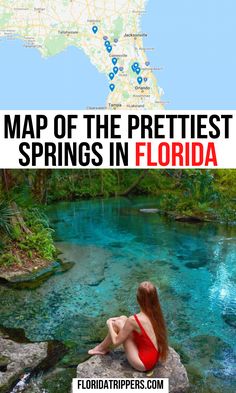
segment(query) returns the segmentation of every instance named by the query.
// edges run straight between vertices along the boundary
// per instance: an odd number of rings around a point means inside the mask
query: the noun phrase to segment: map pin
[[[116,75],[118,72],[118,67],[114,67],[113,70]]]
[[[115,65],[117,64],[117,58],[113,57],[115,58],[112,58],[112,62],[114,66]]]
[[[144,82],[147,82],[148,80],[148,78],[146,76],[144,79]]]
[[[110,41],[106,40],[105,43],[106,48],[108,46],[110,46]]]
[[[139,66],[139,63],[135,62],[133,65],[133,66],[136,70]]]
[[[109,54],[112,50],[112,46],[110,45],[106,47]]]
[[[97,26],[93,26],[92,29],[93,33],[96,34],[98,30],[98,27]]]
[[[109,72],[109,77],[112,81],[113,80],[115,75],[113,75],[115,74],[111,72],[110,74]]]
[[[142,84],[143,78],[142,77],[138,77],[137,80],[140,85]]]
[[[136,69],[136,73],[139,75],[141,71],[141,70],[138,66]]]
[[[110,84],[109,86],[111,91],[113,92],[115,88],[115,85],[114,84]]]

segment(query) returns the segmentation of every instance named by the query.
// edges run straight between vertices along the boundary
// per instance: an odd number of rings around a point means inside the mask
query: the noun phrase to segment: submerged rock
[[[188,262],[184,265],[188,268],[191,269],[196,269],[204,267],[207,265],[207,261],[203,260],[199,261],[196,261]]]
[[[6,360],[5,366],[0,373],[0,393],[7,393],[10,389],[19,379],[26,370],[32,370],[36,368],[43,360],[47,358],[48,344],[46,343],[34,343],[20,344],[8,339],[4,339],[3,337],[0,337],[0,349],[1,357],[4,357]]]
[[[9,357],[2,355],[0,355],[0,372],[5,372],[7,369],[7,367],[10,362],[10,361]]]
[[[122,349],[116,349],[115,351],[111,352],[105,356],[94,356],[85,362],[78,365],[77,370],[77,378],[145,378],[149,377],[156,378],[169,378],[170,388],[170,393],[182,393],[187,391],[189,384],[187,373],[185,368],[180,361],[180,356],[171,347],[168,358],[165,364],[159,363],[152,372],[145,373],[136,371],[130,366]]]
[[[71,262],[76,263],[77,269],[73,271],[74,275],[74,279],[77,275],[78,282],[83,282],[83,284],[91,286],[96,286],[104,280],[104,272],[107,262],[110,257],[110,253],[105,249],[94,246],[82,246],[78,244],[69,243],[63,242],[57,242],[56,245],[61,254],[59,255],[63,262]]]
[[[30,340],[26,337],[24,329],[20,328],[11,328],[7,327],[7,328],[2,325],[0,325],[0,336],[5,339],[9,339],[14,341],[18,343],[30,343]]]
[[[236,315],[234,314],[223,314],[222,317],[225,322],[225,323],[234,328],[236,328]]]

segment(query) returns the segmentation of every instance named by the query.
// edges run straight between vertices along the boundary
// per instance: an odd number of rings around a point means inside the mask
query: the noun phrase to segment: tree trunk
[[[20,229],[27,234],[31,234],[32,232],[28,229],[16,203],[15,201],[9,203],[11,208],[14,213],[11,218],[12,224],[13,226],[18,225],[19,225]],[[13,181],[11,170],[6,169],[2,169],[2,183],[3,189],[6,194],[8,200],[9,193],[11,189],[14,186]]]
[[[27,234],[29,235],[32,234],[32,233],[28,227],[27,227],[23,218],[19,211],[17,204],[15,202],[11,202],[10,207],[11,205],[11,208],[14,212],[14,216],[12,218],[12,226],[19,225],[21,230]]]
[[[33,187],[33,193],[35,197],[38,201],[40,203],[46,203],[47,201],[47,188],[49,179],[51,175],[51,169],[42,169],[44,170],[39,169],[41,170],[36,170],[36,172]]]
[[[2,169],[1,173],[2,183],[3,190],[8,196],[9,191],[12,186],[12,177],[11,170],[7,169]]]
[[[148,172],[148,170],[143,170],[137,179],[124,191],[118,194],[121,196],[126,196],[128,195],[137,187],[147,174]]]

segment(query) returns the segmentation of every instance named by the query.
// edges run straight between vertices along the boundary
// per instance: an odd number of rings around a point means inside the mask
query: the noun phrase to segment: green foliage
[[[47,219],[31,208],[36,203],[36,196],[35,183],[40,187],[41,193],[45,194],[48,203],[58,201],[107,197],[121,195],[131,188],[131,195],[156,195],[162,209],[181,213],[206,215],[217,220],[231,221],[236,220],[236,170],[202,170],[198,169],[180,170],[161,170],[151,169],[147,170],[139,182],[141,170],[113,169],[84,169],[66,170],[62,169],[43,173],[39,170],[13,170],[8,174],[12,183],[6,199],[16,201],[18,206],[24,209],[24,218],[29,228],[34,232],[39,231],[43,228],[48,228]],[[18,227],[11,228],[13,238],[19,241],[20,235]],[[135,184],[134,189],[131,184]]]
[[[16,225],[12,226],[12,230],[11,237],[13,240],[19,240],[22,234],[21,229],[19,224],[14,224]]]
[[[53,230],[49,228],[49,224],[48,219],[42,211],[37,208],[33,208],[29,209],[25,209],[23,212],[24,219],[27,226],[32,233],[25,235],[19,242],[19,248],[22,250],[27,251],[28,255],[32,255],[32,251],[36,251],[38,255],[45,259],[50,260],[54,257],[56,250],[53,241],[52,234]]]
[[[40,232],[36,233],[33,233],[29,235],[26,235],[24,239],[19,242],[19,248],[24,251],[27,251],[28,255],[28,256],[32,257],[32,251],[36,251],[38,255],[39,255],[43,258],[49,260],[53,259],[53,257],[55,253],[55,248],[53,244],[51,233],[51,230],[47,228],[43,228]]]
[[[8,206],[6,202],[2,201],[0,201],[0,233],[10,236],[11,236],[12,230],[12,225],[11,220],[13,216],[13,212],[11,208]]]
[[[2,218],[2,223],[1,230],[9,235],[5,242],[0,242],[0,265],[9,266],[16,264],[20,265],[21,263],[20,259],[10,251],[13,246],[17,249],[23,251],[25,254],[26,259],[31,258],[36,254],[37,256],[47,260],[52,260],[56,252],[52,236],[52,229],[50,229],[48,220],[45,214],[38,208],[19,209],[19,213],[22,217],[24,221],[24,225],[28,228],[30,232],[26,234],[19,224],[11,225],[8,229],[8,216],[11,220],[14,211],[9,210],[4,206],[5,222]]]
[[[14,264],[21,265],[22,263],[20,259],[17,256],[13,255],[9,250],[8,252],[2,253],[0,256],[0,267],[3,266],[10,266]]]

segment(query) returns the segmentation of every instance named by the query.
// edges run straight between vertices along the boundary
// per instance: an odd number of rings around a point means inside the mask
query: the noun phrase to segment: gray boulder
[[[166,362],[163,364],[159,362],[153,371],[144,373],[136,371],[130,366],[122,349],[119,348],[111,352],[105,356],[94,356],[85,362],[78,365],[77,370],[77,378],[145,378],[149,377],[154,378],[169,378],[170,393],[183,393],[187,391],[189,384],[187,373],[185,368],[180,361],[180,356],[176,353],[174,349],[170,348],[168,357]]]
[[[0,337],[0,352],[2,361],[2,365],[0,373],[0,393],[5,393],[9,391],[13,384],[17,382],[20,377],[24,374],[26,370],[32,370],[38,366],[43,360],[47,358],[48,343],[26,343],[28,344],[17,343],[11,340]]]
[[[143,208],[139,210],[141,213],[152,214],[159,213],[160,211],[159,209],[155,208]]]

